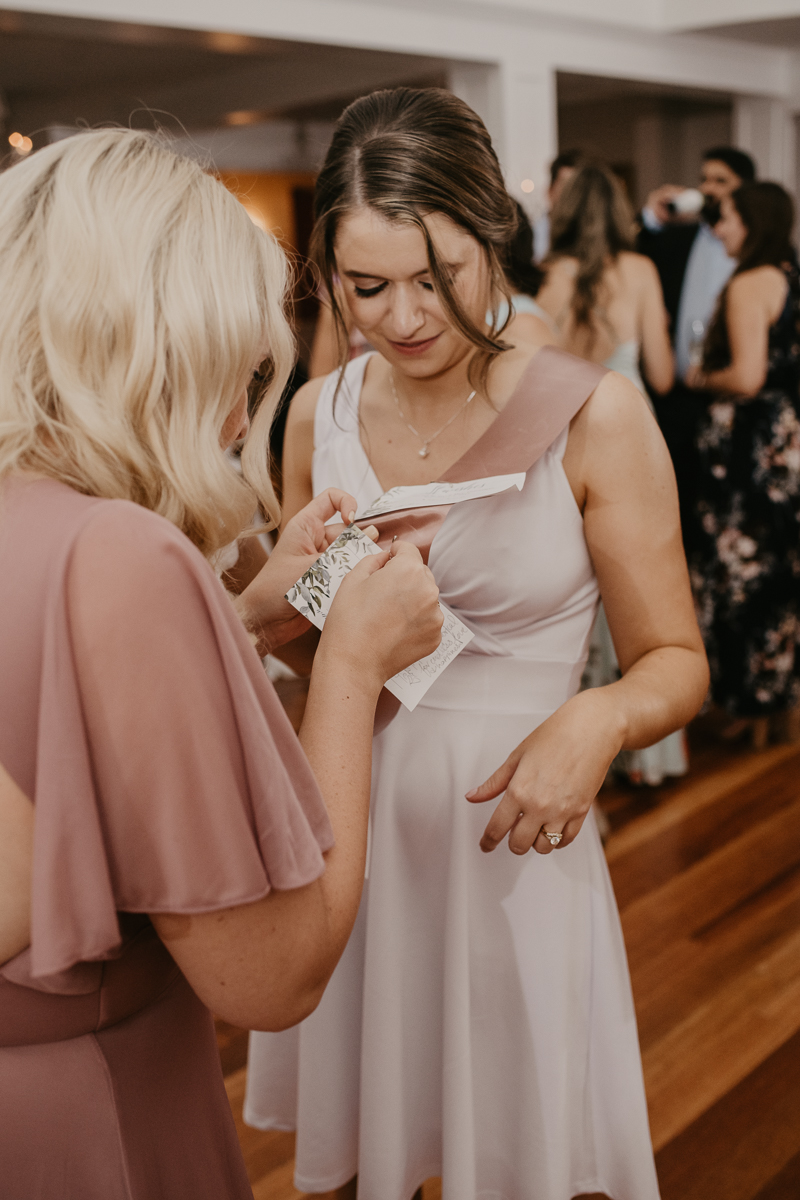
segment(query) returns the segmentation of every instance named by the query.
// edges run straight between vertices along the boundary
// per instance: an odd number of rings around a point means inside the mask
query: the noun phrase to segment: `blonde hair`
[[[250,525],[258,504],[273,523],[280,515],[269,476],[268,441],[272,412],[291,368],[295,346],[283,311],[289,266],[275,239],[255,227],[238,201],[194,162],[173,152],[161,135],[116,129],[85,132],[44,149],[0,175],[0,480],[11,470],[24,469],[54,478],[88,495],[131,500],[162,515],[184,531],[205,555],[211,555]],[[269,353],[273,366],[270,386],[252,424],[239,475],[220,445],[220,432],[259,359]]]

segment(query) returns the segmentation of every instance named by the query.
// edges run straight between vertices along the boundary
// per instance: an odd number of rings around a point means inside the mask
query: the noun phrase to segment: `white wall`
[[[661,0],[660,11],[657,20],[661,27],[667,29],[687,29],[754,21],[760,21],[800,15],[800,2],[796,0]]]
[[[538,184],[534,197],[543,193],[546,165],[556,149],[555,72],[559,70],[707,88],[780,104],[770,117],[770,172],[781,179],[793,172],[793,139],[784,135],[791,122],[791,97],[800,73],[793,52],[702,35],[658,32],[662,21],[683,22],[725,10],[725,21],[735,20],[746,0],[704,0],[642,0],[528,0],[228,0],[223,8],[217,0],[15,0],[16,9],[211,30],[327,44],[432,56],[469,67],[451,66],[451,76],[460,94],[480,95],[504,162],[510,189],[520,200],[529,201],[518,185],[526,177]],[[745,116],[735,124],[741,137],[748,138]],[[762,0],[761,13],[778,5],[780,0]]]

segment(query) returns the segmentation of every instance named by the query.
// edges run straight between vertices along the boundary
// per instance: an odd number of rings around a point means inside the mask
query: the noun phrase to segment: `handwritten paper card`
[[[440,603],[444,616],[440,645],[431,655],[419,660],[386,682],[385,687],[412,712],[435,680],[449,664],[473,638],[474,634],[444,605]]]
[[[334,598],[346,575],[367,555],[381,553],[380,549],[354,524],[343,531],[331,545],[307,570],[286,595],[286,599],[318,629],[322,629]],[[386,688],[412,712],[436,678],[475,635],[445,606],[441,605],[444,615],[441,643],[432,654],[418,661],[386,682]]]
[[[425,485],[399,486],[389,490],[356,518],[361,521],[391,512],[414,508],[435,506],[491,496],[514,487],[521,491],[527,475],[520,473],[495,476],[455,483],[435,482]]]

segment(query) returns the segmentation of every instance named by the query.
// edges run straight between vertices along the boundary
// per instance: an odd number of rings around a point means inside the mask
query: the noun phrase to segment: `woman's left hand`
[[[327,520],[339,513],[345,525],[351,522],[357,508],[357,502],[351,495],[335,488],[329,488],[317,496],[288,522],[266,564],[235,602],[238,611],[248,630],[257,636],[259,653],[263,655],[303,634],[309,627],[309,622],[294,609],[285,598],[285,594],[340,533],[343,526],[339,524],[325,525]]]
[[[509,833],[509,850],[523,856],[531,847],[543,855],[569,844],[577,835],[589,810],[624,739],[613,701],[602,693],[607,689],[590,689],[573,697],[527,737],[489,779],[465,797],[472,803],[482,803],[506,792],[488,823],[480,842],[482,851],[491,852]],[[554,846],[543,832],[563,835]]]

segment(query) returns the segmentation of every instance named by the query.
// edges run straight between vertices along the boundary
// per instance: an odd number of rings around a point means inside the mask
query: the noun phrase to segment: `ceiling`
[[[800,16],[715,26],[704,31],[716,37],[728,37],[748,42],[786,49],[800,48]]]
[[[730,94],[708,89],[682,87],[639,80],[629,80],[610,77],[559,72],[557,77],[559,105],[572,105],[631,99],[650,99],[697,108],[717,108],[729,106],[731,99]]]
[[[248,123],[278,117],[312,121],[334,119],[351,99],[377,87],[444,82],[445,62],[426,57],[207,32],[159,28],[121,23],[0,11],[0,85],[6,107],[5,126],[33,137],[35,144],[44,140],[46,127],[113,122],[143,126],[176,123],[190,129]]]

